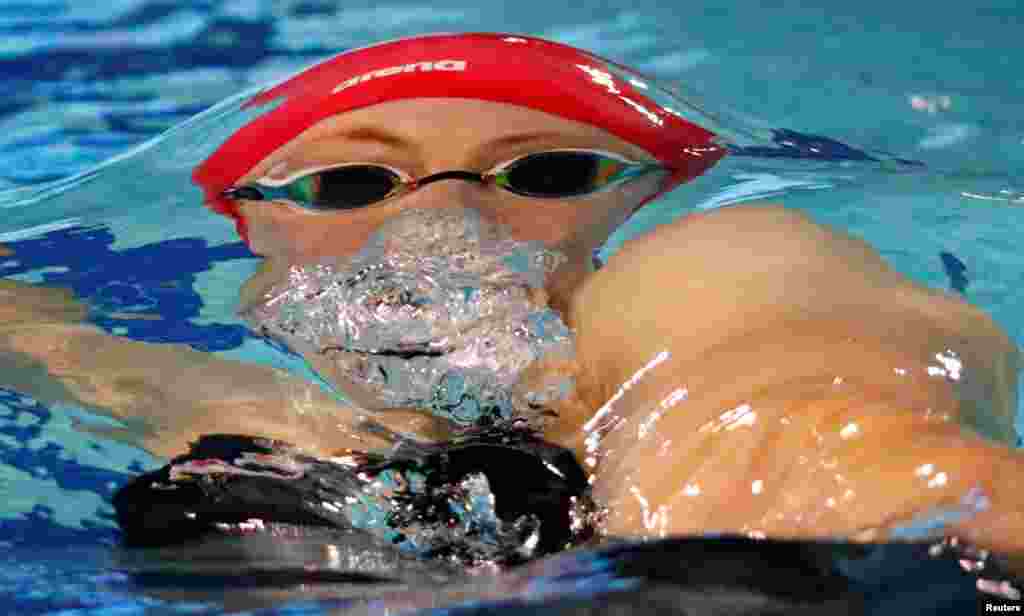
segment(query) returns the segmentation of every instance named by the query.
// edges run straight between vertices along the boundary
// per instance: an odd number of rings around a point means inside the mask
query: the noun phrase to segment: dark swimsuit
[[[354,532],[368,540],[395,545],[404,553],[459,567],[485,564],[516,565],[581,543],[590,537],[587,519],[596,513],[587,496],[585,475],[569,451],[544,442],[526,430],[494,429],[474,432],[442,445],[403,444],[387,457],[360,454],[326,460],[309,457],[284,442],[233,435],[204,435],[189,451],[158,470],[137,477],[116,494],[113,504],[128,547],[183,546],[196,552],[226,536],[259,534],[287,538],[295,529],[327,533],[327,543]],[[646,543],[612,544],[526,564],[506,574],[503,605],[510,607],[522,601],[522,613],[587,613],[664,611],[668,613],[888,613],[895,608],[940,614],[1006,598],[975,594],[975,578],[1010,579],[995,560],[960,549],[945,549],[938,559],[935,545],[898,543],[872,546],[839,542],[755,540],[727,536],[665,539]],[[367,598],[393,575],[313,567],[273,570],[242,569],[242,561],[210,578],[219,585],[243,583],[309,589],[320,583],[366,584]],[[159,570],[137,574],[135,583],[158,590],[168,583],[192,585],[212,576]],[[494,606],[485,602],[453,613],[490,613]],[[984,562],[984,569],[967,576],[959,569]],[[553,598],[539,606],[532,594],[542,590]],[[427,606],[437,599],[416,598]],[[594,604],[593,593],[604,597]]]
[[[481,561],[510,564],[562,549],[585,539],[586,532],[574,515],[585,502],[586,478],[571,452],[542,441],[526,430],[494,429],[477,432],[441,446],[413,446],[402,448],[386,458],[362,453],[328,460],[314,458],[281,441],[230,435],[204,435],[186,454],[173,459],[167,466],[134,479],[116,494],[113,502],[126,545],[153,547],[201,539],[207,535],[259,532],[274,524],[365,531],[423,557],[442,557],[470,564]]]

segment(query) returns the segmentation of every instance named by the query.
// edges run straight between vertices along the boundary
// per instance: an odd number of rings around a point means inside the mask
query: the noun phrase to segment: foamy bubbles
[[[271,289],[261,303],[245,310],[242,316],[260,333],[277,339],[305,355],[319,372],[356,402],[369,409],[404,407],[426,408],[465,424],[487,413],[506,417],[565,395],[572,386],[562,377],[528,391],[516,387],[525,368],[543,356],[573,357],[573,342],[568,328],[544,300],[544,283],[566,258],[540,243],[510,239],[508,232],[483,220],[475,210],[449,209],[406,210],[382,226],[354,257],[291,268],[287,280]]]

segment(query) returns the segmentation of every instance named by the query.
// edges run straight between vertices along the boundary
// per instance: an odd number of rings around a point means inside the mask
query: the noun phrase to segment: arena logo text
[[[351,78],[339,84],[332,90],[332,94],[336,94],[358,83],[362,83],[372,79],[417,71],[423,72],[434,71],[464,71],[467,66],[467,62],[463,60],[439,60],[413,63],[379,69]]]

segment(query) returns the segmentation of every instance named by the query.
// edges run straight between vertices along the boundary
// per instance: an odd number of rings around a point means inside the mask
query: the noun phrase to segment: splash
[[[487,414],[508,417],[548,403],[564,395],[571,384],[561,378],[529,388],[517,388],[524,369],[543,356],[572,357],[572,335],[557,313],[547,307],[543,285],[566,257],[538,242],[512,240],[507,232],[484,221],[474,210],[447,209],[443,210],[408,210],[383,225],[358,253],[350,258],[292,267],[286,282],[272,288],[261,303],[243,310],[242,316],[256,331],[280,341],[308,357],[321,373],[361,406],[372,409],[406,407],[425,408],[465,424]]]

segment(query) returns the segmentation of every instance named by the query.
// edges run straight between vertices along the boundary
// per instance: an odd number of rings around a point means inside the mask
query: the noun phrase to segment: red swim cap
[[[283,99],[277,107],[241,128],[194,170],[193,181],[203,189],[208,206],[235,219],[239,234],[246,240],[245,226],[234,202],[223,198],[221,193],[270,154],[319,121],[344,112],[384,102],[414,98],[468,98],[519,105],[595,126],[646,150],[673,171],[662,187],[645,202],[703,173],[726,154],[725,148],[713,142],[715,134],[683,118],[678,112],[655,102],[643,92],[654,87],[630,76],[625,68],[573,47],[536,38],[497,33],[441,34],[402,39],[345,52],[310,68],[247,101],[247,108]]]

